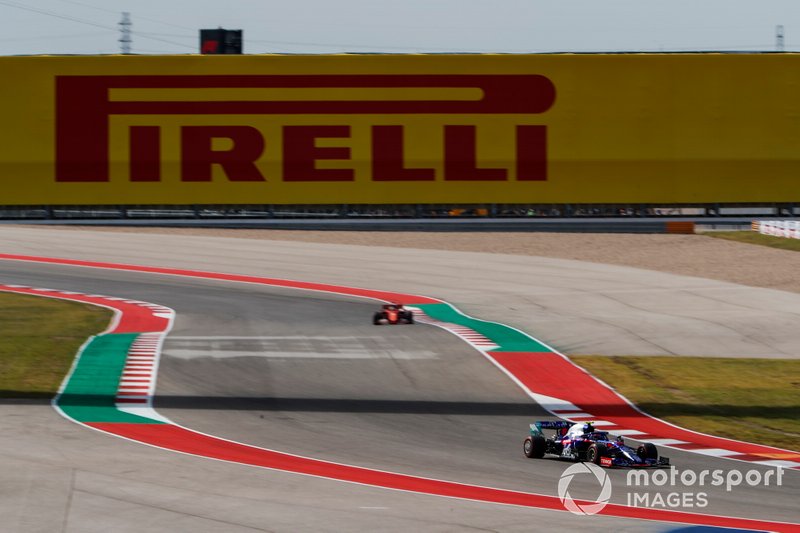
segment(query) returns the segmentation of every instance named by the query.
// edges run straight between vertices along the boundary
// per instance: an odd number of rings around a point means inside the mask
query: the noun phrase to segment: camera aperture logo
[[[599,513],[608,503],[612,492],[612,488],[610,479],[606,472],[600,467],[592,463],[576,463],[565,470],[559,479],[558,488],[558,495],[562,503],[567,510],[574,514],[581,515],[593,515]],[[577,503],[571,496],[569,492],[569,487],[574,477],[580,474],[591,474],[599,483],[601,487],[600,493],[594,503]]]

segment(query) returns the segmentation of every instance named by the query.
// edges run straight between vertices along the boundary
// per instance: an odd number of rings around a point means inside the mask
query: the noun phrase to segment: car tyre
[[[383,318],[383,314],[381,313],[375,313],[373,317],[373,324],[376,325],[380,325],[381,323],[381,319]]]
[[[602,453],[601,448],[596,444],[591,444],[586,452],[586,458],[588,462],[591,462],[599,465],[601,461]]]
[[[658,453],[655,445],[651,443],[644,443],[637,448],[637,453],[641,458],[646,459],[654,459],[654,460],[658,458]]]
[[[545,452],[546,443],[544,438],[540,436],[534,436],[530,437],[527,437],[524,442],[523,449],[525,456],[529,458],[541,458],[544,456]]]

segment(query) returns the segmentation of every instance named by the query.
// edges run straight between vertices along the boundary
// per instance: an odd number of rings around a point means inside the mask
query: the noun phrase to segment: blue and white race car
[[[591,462],[606,467],[656,468],[670,465],[668,457],[659,457],[656,447],[651,443],[643,443],[635,449],[626,445],[622,437],[612,437],[608,432],[595,430],[591,423],[572,423],[565,421],[540,421],[530,425],[530,434],[524,441],[523,450],[527,458],[541,458],[548,454],[575,461]],[[554,434],[548,437],[544,434],[543,429],[554,430]]]

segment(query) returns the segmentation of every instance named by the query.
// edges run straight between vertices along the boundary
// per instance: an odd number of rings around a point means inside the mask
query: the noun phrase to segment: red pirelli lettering
[[[406,168],[404,162],[403,127],[394,125],[372,126],[372,181],[435,181],[435,168]]]
[[[160,167],[160,128],[156,126],[131,126],[130,131],[130,182],[157,182],[161,180]]]
[[[181,130],[181,180],[188,182],[208,182],[212,180],[212,165],[220,165],[229,180],[245,182],[266,181],[255,164],[263,152],[266,143],[258,129],[248,126],[183,126]],[[233,144],[229,150],[213,150],[213,139],[227,139]]]
[[[444,179],[455,181],[502,181],[507,180],[507,170],[500,168],[478,168],[476,161],[476,126],[453,125],[444,127]]]
[[[284,126],[283,131],[283,180],[290,182],[315,181],[354,181],[354,173],[353,169],[320,169],[316,167],[316,160],[350,160],[350,147],[318,147],[315,142],[319,138],[350,138],[350,126]]]
[[[547,179],[547,146],[546,127],[539,125],[525,125],[516,127],[516,176],[518,181],[543,181]]]
[[[109,125],[111,117],[129,115],[274,115],[365,114],[387,115],[434,114],[536,114],[546,112],[555,102],[555,88],[548,78],[537,74],[461,75],[241,75],[225,76],[203,75],[147,76],[56,76],[56,143],[55,180],[59,182],[109,182]],[[182,131],[182,175],[184,181],[209,181],[212,165],[220,165],[230,181],[263,181],[255,162],[263,150],[264,137],[250,126],[186,126]],[[435,99],[319,100],[275,99],[260,101],[247,100],[179,101],[155,101],[151,99],[111,98],[113,89],[233,89],[237,88],[336,89],[471,89],[469,98]],[[316,161],[350,159],[348,147],[317,147],[315,139],[325,137],[343,137],[337,130],[310,130],[302,128],[347,128],[343,126],[286,126],[284,177],[286,181],[349,181],[354,178],[352,169],[316,169]],[[433,168],[409,168],[404,164],[402,129],[398,126],[373,126],[372,165],[373,181],[429,181],[436,178]],[[507,179],[507,169],[477,166],[474,126],[448,126],[445,132],[445,180],[503,181]],[[160,182],[160,135],[157,126],[130,126],[130,180],[134,182]],[[517,180],[530,181],[546,179],[546,126],[517,126]],[[231,150],[212,150],[211,140],[220,136],[233,140]],[[225,132],[189,128],[228,128]]]

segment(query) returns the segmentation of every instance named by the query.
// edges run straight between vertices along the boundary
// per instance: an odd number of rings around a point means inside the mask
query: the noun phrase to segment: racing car
[[[407,309],[401,304],[384,304],[380,311],[376,312],[373,317],[373,325],[379,325],[384,323],[391,324],[401,324],[399,323],[414,324],[414,319],[413,313],[411,310]]]
[[[611,437],[608,432],[596,430],[591,423],[579,423],[575,424],[565,421],[539,421],[530,425],[530,435],[525,439],[523,447],[524,454],[529,458],[541,458],[548,454],[575,461],[591,462],[604,467],[612,467],[655,468],[669,466],[669,457],[659,457],[656,447],[651,443],[643,443],[635,449],[626,445],[622,437]],[[553,435],[548,437],[543,433],[545,429],[554,431]]]

